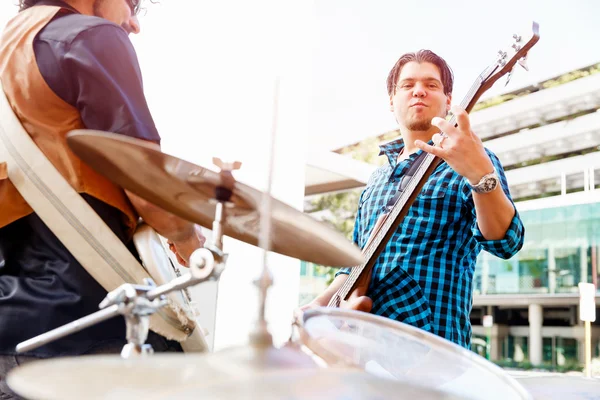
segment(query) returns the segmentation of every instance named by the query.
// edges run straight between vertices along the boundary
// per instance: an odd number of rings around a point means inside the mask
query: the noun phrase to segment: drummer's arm
[[[171,248],[177,256],[180,263],[186,266],[192,252],[199,248],[203,247],[205,239],[200,230],[196,225],[164,210],[136,195],[128,191],[125,191],[132,204],[142,219],[156,231],[160,235],[164,237],[174,245]]]

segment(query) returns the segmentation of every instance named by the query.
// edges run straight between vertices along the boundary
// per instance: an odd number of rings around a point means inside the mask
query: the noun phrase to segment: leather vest
[[[67,181],[80,193],[86,193],[122,211],[125,223],[132,234],[138,218],[131,204],[122,189],[90,168],[70,150],[66,142],[66,134],[74,129],[85,129],[78,110],[57,96],[46,83],[37,65],[33,44],[36,35],[60,12],[71,12],[68,10],[53,6],[34,6],[20,13],[7,24],[0,41],[0,79],[9,102],[15,113],[36,144]],[[33,212],[31,208],[25,201],[7,177],[5,169],[0,168],[0,228]]]

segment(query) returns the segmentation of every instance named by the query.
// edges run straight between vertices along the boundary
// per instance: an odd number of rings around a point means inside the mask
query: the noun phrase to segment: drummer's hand
[[[206,239],[202,233],[200,225],[194,225],[194,232],[187,238],[182,240],[176,241],[168,240],[169,248],[176,256],[179,264],[186,267],[189,267],[189,259],[192,253],[196,250],[203,247],[205,243]]]

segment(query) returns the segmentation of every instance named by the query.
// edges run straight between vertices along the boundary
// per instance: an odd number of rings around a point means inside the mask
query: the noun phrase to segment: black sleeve
[[[51,89],[61,98],[78,109],[86,128],[118,133],[137,138],[160,143],[160,138],[151,115],[144,95],[141,73],[135,50],[126,33],[122,28],[111,24],[100,24],[88,28],[77,34],[73,40],[62,45],[41,42],[35,45],[35,51],[40,71]]]

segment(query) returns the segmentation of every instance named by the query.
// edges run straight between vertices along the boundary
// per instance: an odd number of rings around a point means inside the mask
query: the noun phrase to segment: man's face
[[[94,15],[101,17],[121,26],[129,33],[139,33],[139,24],[136,17],[133,15],[132,0],[95,0],[93,7]]]
[[[434,64],[427,62],[420,63],[416,62],[409,62],[403,66],[397,82],[395,92],[390,99],[390,108],[400,126],[411,131],[427,131],[431,129],[431,121],[433,117],[445,117],[451,105],[451,96],[444,94],[440,71]]]

